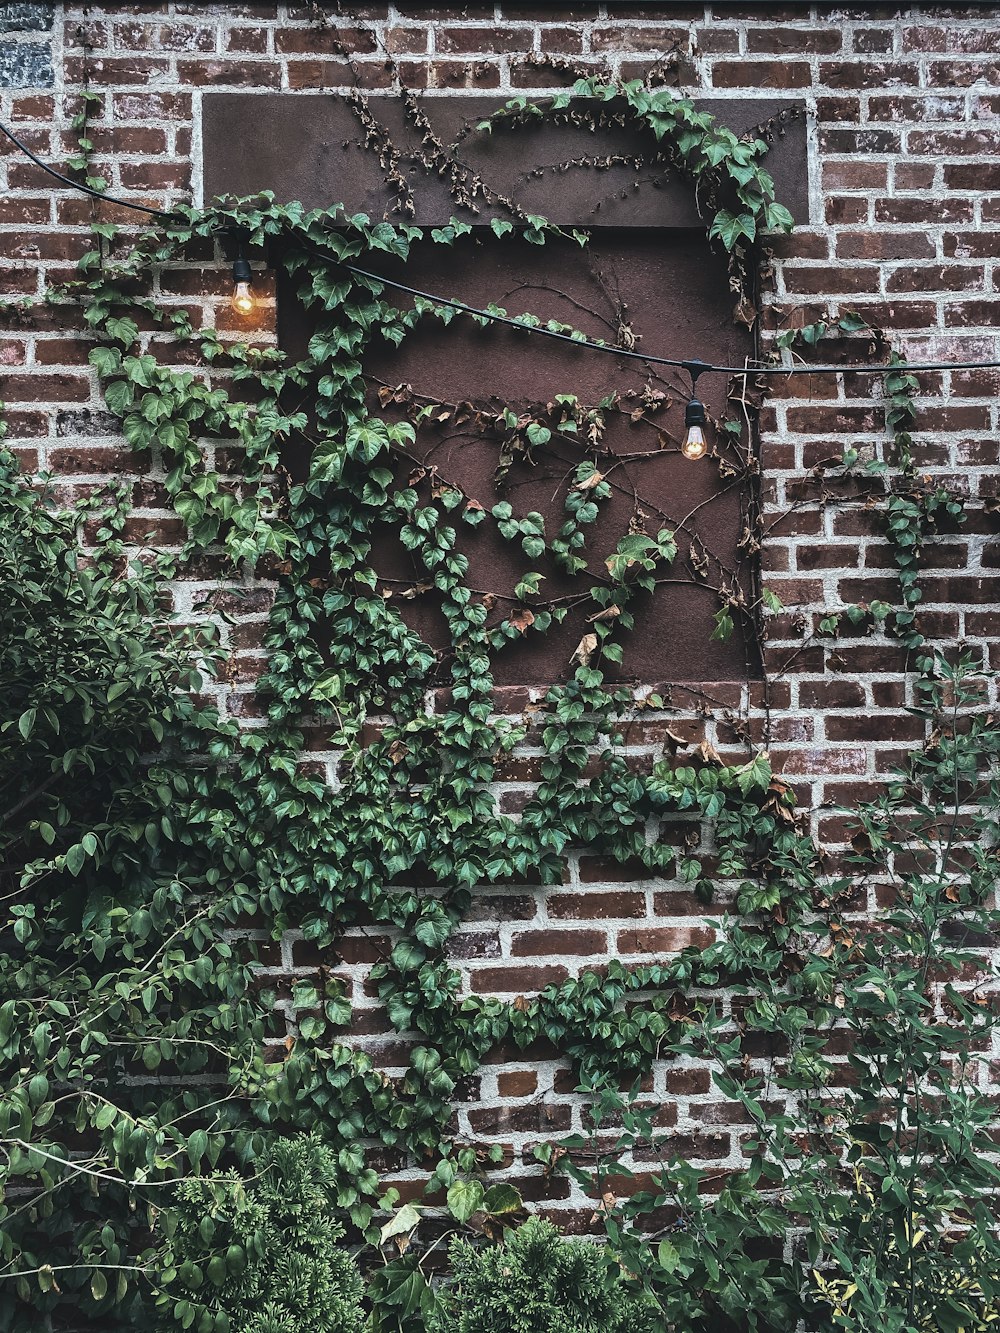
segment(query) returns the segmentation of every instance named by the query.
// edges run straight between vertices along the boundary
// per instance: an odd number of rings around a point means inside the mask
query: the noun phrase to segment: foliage
[[[0,1321],[14,1333],[87,1320],[107,1331],[142,1326],[155,1285],[166,1318],[213,1332],[243,1318],[316,1326],[322,1268],[352,1305],[355,1287],[329,1234],[322,1245],[302,1212],[302,1254],[251,1266],[256,1232],[293,1224],[272,1173],[292,1173],[324,1217],[334,1202],[357,1239],[385,1242],[369,1145],[424,1161],[460,1226],[479,1214],[502,1229],[518,1209],[476,1180],[477,1154],[449,1132],[452,1092],[499,1040],[552,1042],[592,1087],[645,1071],[663,1051],[691,1042],[695,997],[734,985],[752,996],[751,1025],[778,1028],[812,1054],[798,1015],[823,997],[834,964],[807,956],[818,871],[815,850],[764,753],[727,766],[710,747],[637,773],[623,755],[623,722],[663,702],[610,684],[643,597],[672,572],[677,534],[633,519],[595,575],[587,540],[608,490],[600,468],[600,405],[557,394],[551,410],[495,415],[498,478],[559,431],[579,444],[558,533],[505,498],[489,507],[417,462],[412,445],[432,405],[383,401],[379,415],[364,383],[364,354],[384,341],[396,346],[456,312],[423,299],[397,306],[384,283],[347,267],[409,258],[417,245],[468,245],[469,224],[457,221],[424,237],[419,229],[265,198],[178,214],[122,252],[112,227],[96,223],[97,247],[52,301],[81,303],[105,397],[132,448],[150,454],[187,536],[176,563],[150,558],[126,569],[120,540],[125,498],[59,517],[4,466],[4,673],[0,788],[5,798],[0,1140],[4,1155]],[[640,967],[611,964],[514,1003],[462,994],[447,948],[479,884],[559,883],[573,847],[679,877],[706,901],[722,883],[737,904],[716,944]],[[713,235],[729,253],[745,319],[752,242],[765,227],[789,225],[762,164],[765,141],[739,139],[684,102],[640,87],[586,82],[573,95],[625,107],[697,186]],[[316,328],[301,361],[194,324],[186,311],[154,302],[150,276],[232,233],[279,256]],[[343,1034],[351,1013],[341,982],[325,973],[295,986],[289,1032],[254,983],[251,957],[229,942],[233,928],[276,938],[290,925],[331,951],[346,928],[361,922],[391,930],[396,944],[371,974],[395,1030],[417,1034],[404,1075],[389,1080]],[[212,639],[175,627],[163,610],[172,573],[210,577],[222,566],[237,597],[242,573],[255,568],[273,584],[260,723],[237,728],[199,700],[217,654]],[[552,1330],[574,1327],[549,1279],[566,1271],[566,1296],[623,1323],[645,1318],[604,1257],[532,1227],[481,1259],[456,1248],[462,1291],[504,1288],[504,1253],[553,1298]],[[510,646],[563,620],[566,605],[542,592],[544,561],[578,580],[590,623],[570,666],[522,726],[493,715],[493,664]],[[505,617],[471,584],[458,533],[487,523],[529,562]],[[448,626],[447,649],[433,651],[379,587],[372,548],[394,539]],[[436,1304],[416,1259],[404,1251],[375,1278],[377,1327],[414,1327]],[[541,777],[519,816],[499,812],[489,784],[530,725]],[[683,1295],[685,1319],[732,1311],[739,1294],[713,1275],[713,1247],[691,1248]],[[795,1312],[798,1288],[769,1260],[750,1274],[772,1310]],[[776,1221],[752,1193],[730,1189],[723,1210],[773,1241]],[[307,735],[336,756],[337,790],[301,761]],[[706,1007],[698,1030],[726,1069],[734,1056]],[[713,843],[678,853],[667,835],[706,823]],[[290,440],[308,444],[308,466],[291,483],[283,466]],[[535,245],[559,238],[543,219],[514,217]],[[331,1149],[274,1137],[314,1128]],[[913,388],[899,371],[899,413]],[[394,1218],[388,1239],[415,1231]],[[833,1285],[842,1307],[860,1300]],[[727,600],[717,631],[733,626]]]
[[[442,1291],[439,1309],[428,1324],[429,1333],[652,1333],[660,1327],[647,1300],[627,1294],[618,1265],[601,1246],[563,1239],[551,1223],[534,1218],[509,1236],[504,1244],[483,1250],[458,1239],[450,1247],[451,1276]]]
[[[35,1310],[52,1314],[64,1303],[77,1314],[132,1306],[139,1263],[128,1262],[137,1223],[123,1182],[142,1188],[219,1155],[224,1141],[225,1107],[199,1122],[198,1108],[219,1096],[199,1079],[223,1054],[234,1078],[258,1057],[265,1024],[248,997],[249,970],[222,933],[247,901],[239,892],[238,849],[211,831],[225,821],[224,800],[209,780],[231,739],[213,711],[196,703],[212,647],[164,622],[161,581],[152,565],[124,566],[120,541],[121,497],[61,516],[17,474],[10,455],[0,455],[0,648],[4,670],[0,743],[4,967],[0,971],[0,1145],[3,1155],[2,1252],[7,1280],[0,1283],[0,1323],[12,1330],[37,1326]],[[76,527],[90,523],[91,555],[80,555]],[[223,899],[210,897],[224,873],[233,880]]]
[[[932,739],[879,800],[857,810],[850,875],[822,881],[822,913],[811,929],[826,941],[778,986],[749,995],[737,1029],[716,1003],[708,1002],[674,1051],[715,1065],[715,1084],[756,1132],[745,1146],[753,1158],[714,1199],[703,1191],[707,1174],[669,1156],[669,1141],[652,1130],[652,1111],[606,1090],[598,1100],[595,1128],[611,1114],[623,1117],[616,1152],[654,1149],[662,1162],[650,1188],[638,1190],[606,1214],[608,1236],[625,1266],[657,1301],[668,1325],[693,1329],[787,1329],[804,1316],[809,1329],[845,1329],[853,1333],[984,1330],[1000,1319],[1000,1245],[993,1197],[1000,1174],[994,1159],[995,1110],[978,1088],[998,1020],[984,946],[997,927],[993,841],[999,794],[1000,727],[983,709],[983,682],[970,658],[952,665],[939,655],[921,686]],[[586,1141],[569,1140],[561,1163],[599,1197],[608,1172],[629,1174],[628,1165],[604,1160],[597,1171],[574,1158]],[[761,1038],[788,1044],[781,1072],[755,1070],[748,1055]],[[850,905],[871,883],[890,900],[874,925]],[[661,1243],[651,1243],[643,1219],[667,1209],[675,1219]],[[796,1094],[787,1111],[767,1106],[769,1092],[781,1088]],[[788,1257],[781,1248],[792,1227],[799,1233]]]
[[[354,1261],[341,1243],[344,1233],[336,1200],[340,1173],[336,1155],[315,1136],[300,1135],[274,1142],[255,1163],[255,1175],[248,1180],[233,1172],[210,1178],[190,1178],[176,1187],[170,1204],[156,1221],[166,1236],[157,1281],[157,1304],[166,1328],[194,1329],[196,1333],[362,1333],[362,1279]]]

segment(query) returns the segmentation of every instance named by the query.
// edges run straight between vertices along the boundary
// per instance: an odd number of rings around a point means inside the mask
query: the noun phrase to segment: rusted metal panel
[[[380,389],[409,384],[418,400],[470,405],[440,424],[421,427],[412,459],[401,462],[400,479],[416,474],[425,497],[435,485],[452,483],[487,509],[507,498],[518,516],[534,510],[544,514],[549,538],[560,528],[574,467],[591,452],[569,436],[515,460],[505,478],[494,479],[503,432],[478,429],[476,420],[496,415],[504,406],[542,416],[556,394],[573,393],[588,406],[617,393],[621,406],[608,412],[596,462],[615,489],[589,533],[590,570],[570,581],[547,559],[532,562],[489,523],[461,531],[460,548],[470,559],[469,584],[491,600],[491,623],[516,613],[513,588],[529,568],[545,573],[541,598],[578,596],[607,573],[603,563],[630,525],[654,534],[661,526],[677,531],[678,559],[652,597],[643,596],[635,605],[637,630],[621,638],[625,651],[618,678],[649,683],[746,679],[761,674],[756,643],[741,625],[727,643],[710,641],[721,582],[751,590],[752,571],[741,542],[747,527],[748,485],[738,477],[721,477],[718,460],[687,461],[678,452],[688,388],[687,376],[497,326],[482,328],[465,316],[445,327],[430,319],[398,349],[378,344],[365,363],[374,401]],[[641,348],[668,357],[700,356],[739,365],[752,348],[748,332],[733,325],[725,266],[710,252],[703,232],[603,231],[585,250],[570,241],[539,247],[481,232],[448,249],[428,242],[418,247],[406,265],[386,261],[385,275],[480,306],[494,300],[512,313],[528,312],[576,325],[590,336],[614,341],[622,317]],[[564,623],[541,635],[528,632],[498,656],[497,683],[542,684],[563,678],[595,604],[576,605]],[[432,645],[445,649],[446,629],[434,590],[418,591],[424,576],[388,531],[374,551],[382,589]],[[302,355],[310,330],[287,279],[279,285],[280,338],[291,355]],[[699,390],[712,416],[726,415],[724,376],[699,380]],[[387,416],[407,409],[390,404],[381,409]],[[299,455],[292,470],[301,473],[307,460]]]
[[[399,478],[413,478],[425,494],[449,482],[487,509],[507,498],[518,515],[539,511],[550,539],[566,518],[563,506],[577,463],[592,455],[614,490],[588,534],[589,570],[570,581],[547,557],[532,562],[488,522],[473,529],[459,523],[460,548],[470,559],[469,583],[488,603],[492,623],[522,615],[513,588],[532,567],[545,575],[541,599],[569,599],[573,610],[543,635],[527,631],[497,657],[497,683],[544,684],[564,677],[595,608],[586,590],[608,574],[604,563],[625,531],[676,531],[678,558],[654,593],[635,602],[637,630],[628,636],[618,678],[649,683],[733,681],[760,676],[758,643],[747,619],[725,643],[710,640],[722,587],[753,600],[752,485],[732,451],[693,464],[678,453],[689,386],[686,375],[493,325],[483,329],[463,315],[446,327],[429,319],[400,348],[378,343],[365,362],[373,407],[387,415],[412,412],[414,402],[440,402],[442,420],[422,425],[411,457],[400,459]],[[585,249],[567,239],[537,247],[479,226],[450,250],[428,241],[416,246],[407,265],[384,258],[382,272],[414,286],[480,307],[489,303],[563,322],[612,343],[622,338],[655,355],[739,364],[754,350],[748,330],[734,325],[726,262],[708,245],[691,187],[662,163],[638,170],[629,161],[652,146],[616,123],[591,133],[569,122],[464,133],[498,106],[494,96],[421,98],[435,137],[446,148],[443,175],[427,168],[421,130],[397,97],[371,97],[366,105],[381,127],[367,147],[357,111],[339,96],[212,94],[205,97],[204,193],[245,195],[265,188],[315,207],[342,201],[349,211],[393,218],[399,178],[406,179],[418,225],[441,225],[458,212],[450,162],[456,162],[459,186],[479,177],[522,209],[592,233]],[[557,394],[574,394],[588,407],[616,395],[595,451],[567,434],[528,454],[516,453],[505,476],[496,476],[503,434],[493,423],[504,406],[542,419]],[[442,655],[442,681],[447,681],[448,636],[437,596],[388,528],[373,553],[382,591]],[[791,120],[770,161],[780,196],[801,220],[806,216],[805,138],[801,121]],[[278,287],[279,339],[292,356],[303,355],[311,329],[290,280],[281,278]],[[758,100],[699,103],[740,132],[794,103]],[[727,416],[725,379],[714,375],[698,382],[711,418]],[[301,476],[308,463],[304,441],[287,461]],[[508,212],[485,205],[480,192],[475,224]],[[607,159],[603,167],[571,165],[583,155]],[[379,404],[379,390],[398,401]]]
[[[500,122],[490,135],[473,128],[501,105],[496,96],[423,96],[419,102],[446,156],[481,177],[492,191],[561,226],[691,228],[701,223],[691,186],[665,163],[636,170],[629,159],[657,150],[653,134],[638,144],[634,130],[613,123],[592,133],[573,124],[541,122],[512,128]],[[327,207],[340,201],[350,211],[393,217],[396,196],[377,152],[365,146],[366,131],[350,102],[340,95],[253,93],[206,93],[203,100],[205,197],[252,194],[269,188],[283,201],[298,199],[308,207]],[[766,161],[779,197],[800,224],[808,221],[806,141],[801,101],[786,99],[702,100],[697,105],[740,134],[782,112],[787,114]],[[423,130],[414,123],[399,97],[371,95],[366,105],[398,152],[398,171],[412,189],[416,223],[439,226],[459,211],[448,185],[448,176],[424,169]],[[510,214],[479,197],[479,221]],[[583,156],[608,163],[605,167],[573,166]]]

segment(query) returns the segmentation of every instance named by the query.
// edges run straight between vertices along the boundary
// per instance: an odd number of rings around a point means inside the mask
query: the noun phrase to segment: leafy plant
[[[583,1137],[564,1141],[565,1155],[542,1152],[601,1198],[609,1175],[631,1180],[634,1153],[658,1162],[650,1184],[603,1211],[607,1233],[623,1264],[658,1303],[667,1325],[693,1329],[785,1330],[804,1317],[809,1329],[845,1329],[855,1333],[984,1330],[1000,1320],[1000,1246],[994,1196],[1000,1172],[994,1160],[995,1109],[978,1088],[999,1019],[992,1004],[993,971],[987,950],[996,927],[994,841],[1000,797],[1000,728],[983,705],[982,678],[973,659],[937,656],[921,685],[930,740],[879,799],[854,811],[853,874],[829,880],[811,875],[820,915],[804,925],[799,962],[747,991],[738,1026],[711,1001],[693,1009],[686,1034],[672,1050],[714,1067],[714,1082],[755,1133],[744,1145],[752,1160],[714,1195],[707,1174],[672,1156],[670,1137],[653,1131],[653,1109],[600,1086],[593,1115],[595,1133],[609,1118],[622,1124],[613,1152],[591,1150]],[[787,1047],[780,1067],[757,1073],[748,1052],[763,1039]],[[874,921],[848,909],[853,899],[875,886],[890,901]],[[781,1089],[783,1105],[769,1105]]]
[[[256,1161],[253,1176],[247,1178],[232,1171],[216,1177],[184,1180],[156,1222],[166,1238],[159,1261],[156,1304],[165,1328],[192,1329],[196,1333],[360,1333],[364,1325],[362,1276],[342,1242],[344,1232],[336,1202],[341,1173],[336,1155],[317,1136],[299,1135],[274,1142]]]
[[[485,1250],[459,1239],[450,1246],[451,1275],[439,1294],[438,1310],[429,1318],[428,1333],[654,1333],[660,1327],[649,1302],[628,1292],[617,1264],[604,1248],[584,1242],[563,1239],[552,1224],[536,1217],[508,1236],[503,1244]]]

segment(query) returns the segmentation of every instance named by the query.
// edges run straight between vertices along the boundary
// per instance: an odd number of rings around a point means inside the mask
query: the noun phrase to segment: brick
[[[42,402],[85,401],[90,397],[90,383],[87,377],[65,374],[27,374],[0,376],[0,393],[5,401],[18,403]]]
[[[914,87],[919,85],[918,65],[897,61],[886,62],[844,61],[821,61],[819,67],[819,80],[829,88],[868,89],[902,84]]]
[[[888,166],[887,162],[869,161],[828,161],[823,164],[822,176],[824,189],[853,190],[884,189],[888,181]]]
[[[563,893],[553,896],[548,903],[548,913],[551,918],[588,920],[586,919],[639,917],[645,914],[645,893],[620,891],[616,892]]]
[[[822,28],[816,25],[810,27],[787,28],[766,26],[747,29],[747,50],[749,54],[770,53],[784,54],[791,53],[829,54],[841,50],[843,41],[843,30],[836,28]]]
[[[652,927],[630,928],[617,931],[617,949],[620,954],[654,953],[661,954],[678,952],[688,947],[707,948],[716,938],[715,931],[707,927]]]
[[[619,24],[608,26],[595,25],[591,30],[591,49],[598,53],[609,51],[656,52],[668,53],[675,48],[688,49],[688,30],[684,27],[656,23],[650,26],[636,27],[626,27]]]
[[[493,24],[474,27],[439,26],[434,30],[435,51],[440,54],[503,53],[523,53],[531,50],[533,37],[531,28],[499,28]]]
[[[512,936],[511,951],[513,957],[561,956],[566,955],[605,954],[607,949],[607,937],[603,931],[589,930],[571,930],[538,929],[517,932]]]
[[[493,1136],[509,1133],[550,1134],[569,1130],[571,1122],[571,1109],[568,1105],[548,1104],[533,1104],[528,1106],[500,1107],[479,1107],[469,1111],[469,1122],[476,1133]]]
[[[713,61],[711,75],[713,87],[721,89],[733,88],[782,89],[805,88],[811,85],[811,70],[807,63],[791,61],[787,62],[763,61]]]
[[[19,42],[15,43],[0,43],[0,87],[10,88],[33,87],[53,87],[55,78],[50,47],[46,44]]]
[[[985,284],[985,270],[981,267],[951,264],[947,265],[908,265],[895,270],[887,275],[885,285],[886,292],[980,290]]]
[[[927,68],[928,86],[932,88],[939,87],[952,90],[957,87],[968,87],[984,81],[994,84],[1000,84],[1000,67],[996,61],[960,61],[929,62]]]
[[[985,163],[977,162],[968,163],[946,163],[943,169],[945,187],[954,190],[981,192],[992,190],[1000,190],[1000,162]]]
[[[805,268],[799,269],[788,266],[784,272],[786,291],[810,294],[843,293],[847,294],[876,293],[880,290],[880,272],[876,267],[854,268],[835,266],[828,268]]]
[[[536,1090],[538,1081],[537,1074],[530,1070],[519,1070],[497,1074],[498,1094],[503,1097],[522,1097],[532,1095]]]
[[[215,85],[225,87],[242,86],[271,89],[280,87],[280,68],[265,61],[257,62],[243,62],[227,60],[204,60],[186,59],[177,61],[177,75],[181,83],[195,88]]]
[[[274,40],[276,54],[341,55],[346,51],[353,55],[370,54],[376,52],[378,48],[373,31],[363,28],[340,28],[323,30],[311,25],[307,28],[287,28],[276,30]]]
[[[935,255],[934,240],[926,234],[906,231],[865,231],[854,233],[847,232],[838,234],[836,241],[837,256],[844,259],[858,259],[882,260],[931,258]]]
[[[866,154],[894,154],[901,150],[902,139],[899,130],[845,129],[822,129],[820,133],[820,150],[825,153],[843,155]]]
[[[471,978],[471,987],[475,992],[490,993],[533,994],[552,984],[558,984],[568,977],[568,970],[562,965],[530,966],[511,964],[507,966],[476,969]]]
[[[459,931],[451,936],[447,945],[447,956],[453,960],[467,960],[499,957],[501,952],[499,936],[496,931]]]
[[[915,741],[923,738],[925,734],[925,725],[922,719],[908,714],[881,713],[873,716],[831,716],[826,719],[826,739],[833,741],[887,741],[898,742],[902,740]]]
[[[366,89],[387,88],[391,86],[392,80],[390,72],[380,63],[376,65],[358,62],[353,71],[351,65],[345,60],[328,59],[320,60],[287,61],[286,70],[288,85],[291,89],[337,87],[348,88],[354,85],[356,73],[358,85]]]

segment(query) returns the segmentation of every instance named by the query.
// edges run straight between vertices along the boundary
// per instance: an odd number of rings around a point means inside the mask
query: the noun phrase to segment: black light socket
[[[687,404],[685,415],[685,427],[700,426],[704,426],[706,422],[706,415],[705,408],[702,402],[695,397],[692,397]]]

